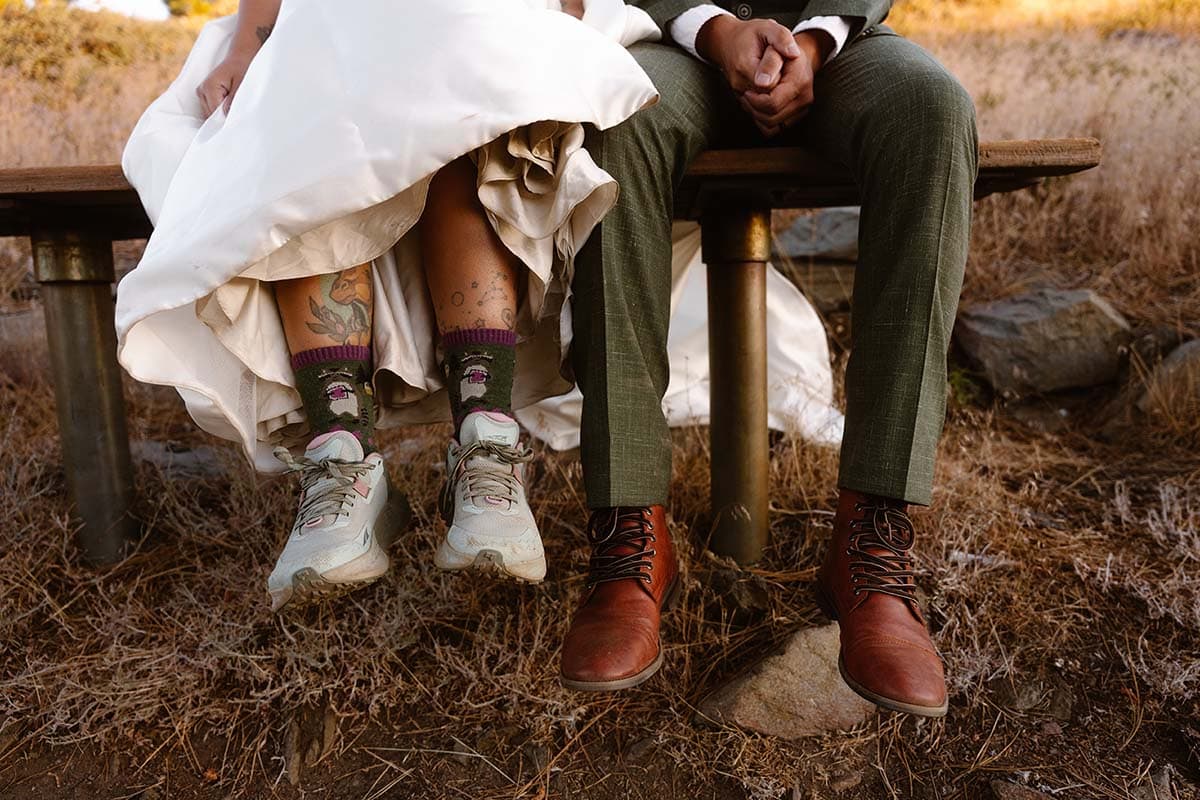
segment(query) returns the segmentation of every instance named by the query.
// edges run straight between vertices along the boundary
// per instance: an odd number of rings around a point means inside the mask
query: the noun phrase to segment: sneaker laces
[[[848,554],[852,559],[849,564],[855,596],[865,592],[874,592],[903,599],[919,614],[911,553],[915,535],[912,521],[904,510],[884,504],[858,503],[854,510],[865,513],[862,518],[851,521]]]
[[[521,483],[512,467],[518,464],[531,462],[533,458],[533,450],[488,440],[479,440],[457,450],[455,465],[442,490],[441,506],[446,520],[452,519],[456,493],[459,486],[463,487],[464,499],[471,502],[489,497],[508,502],[510,508],[516,503]]]
[[[653,580],[648,572],[654,568],[652,560],[657,550],[648,548],[656,539],[649,508],[614,508],[594,513],[589,521],[588,536],[593,548],[586,583],[588,590],[600,583],[631,579],[637,579],[649,584]],[[634,548],[627,552],[615,552],[626,548]]]
[[[273,454],[287,466],[289,471],[300,473],[301,499],[294,530],[302,531],[305,525],[315,519],[331,514],[335,516],[350,514],[346,508],[357,494],[353,488],[356,480],[372,470],[372,465],[364,461],[353,462],[331,459],[314,460],[307,457],[295,458],[285,447],[276,447]]]

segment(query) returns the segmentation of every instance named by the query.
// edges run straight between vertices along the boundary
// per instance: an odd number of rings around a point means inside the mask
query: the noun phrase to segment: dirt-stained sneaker
[[[358,439],[350,432],[338,431],[317,436],[310,442],[303,457],[296,459],[283,447],[274,452],[292,471],[299,472],[301,493],[298,512],[290,536],[267,582],[273,611],[290,604],[299,605],[344,594],[378,579],[391,565],[385,549],[392,540],[396,523],[395,498],[389,504],[389,489],[382,457],[377,452],[366,456]]]
[[[474,569],[499,572],[523,582],[537,583],[544,579],[546,566],[542,542],[525,494],[525,464],[532,459],[531,451],[519,445],[519,426],[514,420],[500,413],[480,411],[469,414],[462,423],[459,441],[451,441],[447,458],[447,482],[442,494],[442,511],[450,528],[435,554],[435,565],[446,570]]]

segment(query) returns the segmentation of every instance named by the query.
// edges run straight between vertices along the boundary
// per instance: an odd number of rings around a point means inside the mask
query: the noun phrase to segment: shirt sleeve
[[[675,43],[694,56],[703,60],[697,51],[696,44],[700,30],[706,23],[717,16],[724,15],[733,16],[731,13],[713,4],[706,4],[687,10],[673,19],[668,25],[667,34]]]
[[[835,16],[817,16],[801,22],[793,30],[794,34],[806,30],[822,30],[829,34],[834,42],[834,46],[826,60],[831,60],[841,51],[849,37],[851,26],[850,22],[845,17]],[[696,34],[700,31],[697,27]]]

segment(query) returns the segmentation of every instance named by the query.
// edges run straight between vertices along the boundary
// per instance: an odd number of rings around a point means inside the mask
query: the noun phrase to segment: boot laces
[[[911,551],[914,540],[914,526],[907,513],[901,509],[881,504],[860,504],[855,505],[855,511],[864,512],[864,517],[851,522],[848,554],[851,559],[849,564],[856,597],[863,592],[874,592],[899,598],[909,603],[912,608],[917,608],[914,568]]]
[[[289,471],[300,473],[301,501],[294,528],[298,533],[302,533],[305,525],[316,519],[329,515],[338,516],[349,516],[349,508],[357,494],[353,487],[356,481],[372,469],[372,465],[364,461],[352,462],[330,459],[315,460],[306,457],[295,458],[286,448],[276,447],[273,454],[287,466]]]
[[[442,490],[441,504],[443,512],[448,518],[452,517],[457,490],[461,485],[465,500],[472,502],[488,497],[508,502],[510,508],[517,502],[520,481],[512,467],[518,464],[530,462],[533,458],[533,450],[481,439],[455,451],[455,465]]]
[[[586,586],[589,589],[601,583],[630,579],[637,579],[649,584],[652,580],[650,575],[656,550],[648,546],[656,541],[650,509],[644,508],[614,508],[595,512],[589,521],[588,534],[592,549]],[[635,548],[632,552],[616,552],[625,548]]]

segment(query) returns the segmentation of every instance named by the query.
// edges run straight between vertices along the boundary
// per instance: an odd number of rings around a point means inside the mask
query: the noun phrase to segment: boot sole
[[[577,691],[590,692],[609,692],[622,690],[635,687],[643,683],[653,676],[661,667],[664,661],[664,653],[660,645],[658,653],[654,661],[648,666],[637,674],[626,678],[606,681],[581,681],[560,677],[561,683],[565,688]]]
[[[882,696],[866,688],[853,679],[846,670],[842,656],[839,651],[838,667],[841,677],[849,688],[864,699],[886,710],[932,718],[944,717],[948,711],[948,701],[937,707],[914,705]],[[838,622],[838,617],[834,606],[825,593],[819,590],[816,593],[816,603],[823,613],[832,621]]]
[[[618,691],[635,687],[647,681],[657,673],[663,664],[665,655],[660,643],[659,649],[655,660],[643,670],[632,676],[626,678],[604,681],[583,681],[570,679],[560,674],[560,681],[562,686],[568,689],[585,692],[607,692]],[[672,609],[677,601],[680,590],[680,584],[677,576],[665,595],[662,609],[662,613],[666,613]]]
[[[388,572],[391,562],[386,550],[395,540],[400,530],[406,526],[411,516],[411,509],[405,496],[397,495],[389,498],[375,525],[373,542],[366,552],[346,563],[320,574],[310,566],[292,573],[290,585],[269,592],[273,611],[293,610],[336,599],[373,583]]]
[[[843,680],[854,692],[870,702],[886,710],[931,718],[937,718],[944,717],[948,711],[948,701],[936,707],[916,705],[902,702],[874,693],[855,681],[847,672],[842,658],[839,653],[839,671]]]

